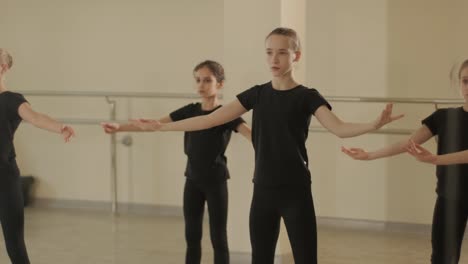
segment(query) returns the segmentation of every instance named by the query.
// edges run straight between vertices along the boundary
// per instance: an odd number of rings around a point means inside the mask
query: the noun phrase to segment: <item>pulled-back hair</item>
[[[225,74],[223,66],[219,63],[215,61],[210,60],[206,60],[196,65],[193,71],[194,72],[195,72],[202,68],[208,68],[215,77],[218,83],[219,82],[220,83],[224,81],[225,79]]]
[[[301,47],[300,40],[296,31],[290,28],[283,27],[280,27],[276,28],[267,35],[266,39],[268,39],[270,36],[275,35],[285,36],[289,38],[290,40],[291,46],[294,51],[301,51]]]

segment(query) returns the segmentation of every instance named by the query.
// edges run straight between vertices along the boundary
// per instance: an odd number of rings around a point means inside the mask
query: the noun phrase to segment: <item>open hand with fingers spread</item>
[[[370,160],[370,156],[369,153],[364,150],[360,148],[346,148],[342,146],[341,149],[342,152],[346,154],[352,158],[356,160]]]
[[[131,124],[132,124],[137,127],[144,131],[159,131],[163,124],[157,120],[151,119],[132,119],[130,120]]]
[[[73,136],[74,137],[75,137],[75,133],[74,129],[70,126],[66,125],[63,125],[61,129],[61,134],[65,141],[65,142],[69,142]]]
[[[388,103],[386,106],[386,108],[382,111],[381,115],[377,118],[374,124],[375,128],[378,129],[389,123],[404,117],[404,114],[397,115],[393,116],[392,115],[393,104],[392,103]]]
[[[418,160],[422,162],[433,164],[435,164],[437,160],[437,155],[435,155],[420,145],[411,140],[409,145],[406,150],[407,150],[407,152]]]
[[[118,132],[120,127],[120,124],[116,123],[101,123],[102,128],[104,129],[105,133],[110,134],[112,134]]]

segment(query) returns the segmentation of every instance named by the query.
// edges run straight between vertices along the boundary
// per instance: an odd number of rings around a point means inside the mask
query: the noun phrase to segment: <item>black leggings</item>
[[[437,199],[434,211],[432,230],[432,259],[431,257],[432,264],[455,264],[459,262],[462,243],[468,216],[468,202],[459,200],[448,199],[439,196]]]
[[[185,229],[185,235],[187,244],[186,259],[186,264],[199,264],[201,260],[201,245],[203,221],[204,210],[206,201],[208,208],[211,240],[214,251],[214,264],[229,264],[229,253],[227,237],[227,229],[228,195],[227,182],[212,184],[203,184],[187,179],[185,184],[184,193],[184,207]]]
[[[23,197],[21,189],[21,185],[18,168],[16,166],[6,169],[0,169],[0,218],[7,251],[12,264],[28,264],[30,263],[27,252],[24,239],[24,212]]]
[[[254,190],[250,214],[250,233],[252,249],[252,264],[274,264],[275,250],[280,228],[280,219],[283,218],[285,224],[292,249],[294,258],[296,264],[317,264],[317,242],[316,219],[310,185],[291,188],[268,188],[255,185]]]

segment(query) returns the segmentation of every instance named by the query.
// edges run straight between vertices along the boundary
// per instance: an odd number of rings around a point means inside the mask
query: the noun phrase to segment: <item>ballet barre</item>
[[[92,91],[34,91],[20,90],[19,92],[26,96],[64,97],[95,97],[104,98],[109,107],[109,119],[94,119],[60,118],[59,121],[70,124],[95,125],[99,125],[103,122],[127,122],[127,120],[117,120],[116,110],[117,106],[117,101],[110,98],[132,98],[159,99],[163,98],[170,99],[198,99],[199,95],[195,93],[164,93],[142,92],[114,92]],[[323,96],[330,102],[352,103],[356,102],[373,103],[387,103],[412,104],[431,104],[437,109],[439,105],[451,105],[465,103],[460,99],[414,98],[354,97],[344,96]],[[117,138],[115,133],[110,136],[111,172],[110,178],[111,188],[111,209],[114,214],[118,214],[118,195],[117,191],[118,187],[117,176]],[[414,130],[410,129],[382,129],[372,132],[374,134],[397,135],[410,135]],[[132,138],[129,134],[122,138],[120,143],[126,146],[132,146]],[[324,128],[316,126],[310,127],[309,132],[328,132]],[[222,94],[218,98],[223,99]]]
[[[113,98],[156,98],[179,99],[194,99],[199,98],[199,95],[192,93],[164,93],[142,92],[112,92],[90,91],[44,91],[46,90],[38,91],[19,90],[18,92],[26,96],[64,97],[95,97],[104,98],[109,107],[109,120],[89,119],[83,119],[61,118],[60,121],[65,123],[74,124],[99,125],[103,122],[120,122],[116,118],[117,101],[110,99]],[[111,191],[111,209],[114,214],[118,214],[118,206],[117,157],[117,141],[116,134],[112,134],[110,137],[111,171],[110,179]],[[121,143],[127,146],[132,145],[132,139],[129,135],[122,139]],[[218,97],[222,100],[222,95]]]

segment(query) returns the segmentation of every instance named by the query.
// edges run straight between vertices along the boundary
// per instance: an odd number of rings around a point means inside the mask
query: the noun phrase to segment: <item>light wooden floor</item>
[[[124,215],[114,219],[109,213],[58,209],[26,209],[26,236],[29,253],[33,264],[39,264],[150,264],[184,264],[184,253],[183,220],[178,217],[164,217],[133,215]],[[430,253],[430,239],[429,234],[417,234],[354,230],[342,228],[319,226],[319,264],[410,264],[429,263]],[[212,255],[209,240],[205,234],[203,244],[203,263],[212,263]],[[9,263],[2,240],[0,244],[0,263]],[[461,263],[468,263],[468,247],[465,242]]]

